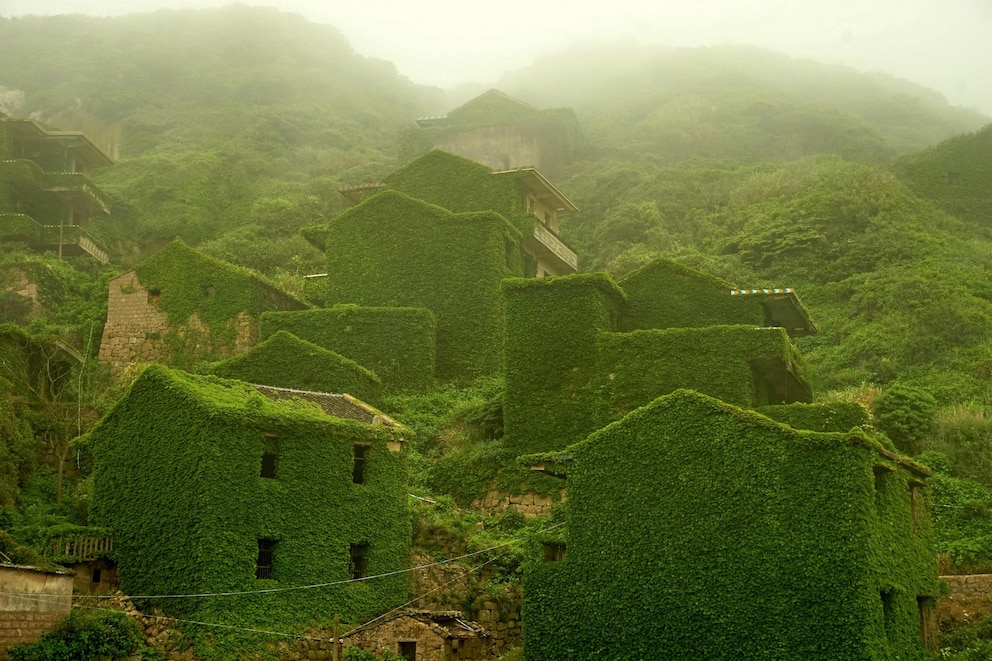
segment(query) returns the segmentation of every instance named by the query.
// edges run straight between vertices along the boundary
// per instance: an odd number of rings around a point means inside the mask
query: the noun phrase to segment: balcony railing
[[[0,214],[0,238],[10,241],[20,241],[35,249],[45,250],[50,249],[57,250],[61,245],[64,253],[68,247],[68,254],[79,254],[83,252],[103,263],[109,262],[109,255],[105,248],[90,235],[78,226],[72,225],[42,225],[28,215],[22,214]]]
[[[573,272],[578,270],[577,257],[574,251],[543,225],[539,222],[535,222],[533,237],[548,251],[569,267]]]
[[[46,189],[60,194],[65,198],[82,205],[92,212],[96,212],[110,214],[110,198],[96,187],[83,173],[65,172],[50,172],[45,174],[46,184]]]
[[[56,537],[53,541],[53,558],[73,558],[79,561],[90,561],[104,555],[113,550],[113,540],[112,536],[69,535]]]

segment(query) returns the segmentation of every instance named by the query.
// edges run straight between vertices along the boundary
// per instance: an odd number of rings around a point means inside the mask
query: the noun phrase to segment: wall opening
[[[400,656],[402,656],[405,661],[416,661],[416,650],[417,646],[416,641],[398,641],[398,652]]]
[[[369,546],[367,543],[350,544],[350,557],[349,572],[353,580],[363,579],[366,575],[366,558]]]
[[[543,554],[545,562],[556,562],[564,560],[566,555],[566,547],[565,543],[559,542],[543,543]]]
[[[260,472],[260,477],[274,479],[276,476],[277,455],[272,452],[265,452],[262,456]]]
[[[260,538],[257,540],[258,550],[256,565],[256,579],[270,579],[272,576],[274,551],[276,541],[266,538]]]
[[[370,445],[363,443],[355,443],[353,447],[354,456],[353,471],[353,483],[359,484],[363,484],[365,480],[365,467]]]

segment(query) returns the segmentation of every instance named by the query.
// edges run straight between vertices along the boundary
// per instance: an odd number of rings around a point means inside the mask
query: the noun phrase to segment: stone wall
[[[940,576],[941,580],[946,581],[949,587],[951,599],[968,599],[988,597],[992,597],[992,574],[973,574],[971,575],[948,575]]]
[[[472,509],[490,514],[497,514],[502,513],[509,509],[514,509],[529,517],[550,516],[553,505],[557,502],[565,500],[566,490],[562,490],[557,501],[551,496],[544,496],[537,494],[506,494],[493,488],[480,500],[473,501],[471,505]]]
[[[147,290],[139,283],[135,272],[130,272],[109,280],[108,312],[99,353],[99,360],[109,364],[111,373],[116,376],[122,374],[133,361],[155,361],[162,356],[164,349],[163,338],[169,329],[167,315],[155,306]]]
[[[43,634],[54,630],[71,609],[72,573],[51,573],[28,567],[0,566],[0,657],[5,657],[7,648],[13,645],[38,641]]]
[[[164,337],[171,332],[181,339],[191,355],[199,355],[206,359],[222,358],[224,355],[213,355],[210,339],[210,329],[195,314],[181,327],[173,329],[169,324],[167,314],[159,309],[149,291],[140,284],[134,271],[110,279],[107,318],[100,346],[99,361],[109,364],[112,376],[121,376],[133,362],[162,362],[168,360]],[[258,321],[242,312],[234,321],[235,331],[235,353],[243,353],[255,345],[258,337]]]

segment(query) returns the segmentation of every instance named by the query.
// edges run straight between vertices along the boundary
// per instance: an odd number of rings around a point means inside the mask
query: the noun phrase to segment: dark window
[[[156,304],[161,296],[161,293],[159,289],[149,289],[148,292],[148,302],[151,304]]]
[[[262,457],[260,473],[260,477],[265,478],[276,478],[276,472],[277,454],[270,452],[264,452]]]
[[[369,446],[365,444],[354,444],[353,482],[357,484],[362,484],[365,480],[365,467]]]
[[[94,567],[91,574],[91,583],[100,583],[102,576],[102,572],[100,568]]]
[[[402,656],[405,661],[416,661],[416,641],[398,641],[398,652],[400,656]]]
[[[556,543],[544,543],[543,546],[544,558],[545,562],[555,562],[564,560],[566,553],[566,544],[558,542]]]
[[[923,647],[932,652],[938,652],[937,643],[937,629],[935,615],[935,601],[933,597],[925,596],[918,596],[917,598],[919,613],[920,636]]]
[[[350,544],[350,564],[349,569],[352,579],[358,580],[366,577],[366,557],[368,550],[368,544]]]
[[[883,609],[883,619],[886,635],[891,638],[894,632],[893,628],[895,621],[894,619],[895,615],[894,600],[895,602],[895,591],[891,589],[880,591],[880,597]]]
[[[256,564],[256,579],[268,579],[272,577],[273,560],[273,556],[275,544],[275,540],[262,538],[258,540],[258,552]]]

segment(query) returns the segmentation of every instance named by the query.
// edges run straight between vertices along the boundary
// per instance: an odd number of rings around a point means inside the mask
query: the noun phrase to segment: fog
[[[542,55],[561,50],[575,43],[591,41],[692,46],[728,43],[761,46],[788,54],[906,78],[941,92],[952,104],[976,108],[992,116],[992,0],[506,0],[477,3],[467,0],[261,0],[248,3],[271,6],[337,27],[360,54],[394,63],[400,73],[417,83],[447,88],[463,83],[495,84],[503,73],[525,67]],[[0,0],[0,15],[79,13],[91,15],[113,15],[169,8],[204,8],[231,4],[224,0]]]

